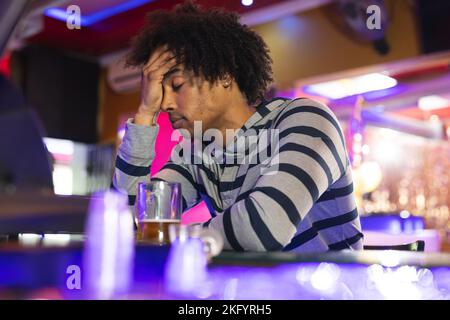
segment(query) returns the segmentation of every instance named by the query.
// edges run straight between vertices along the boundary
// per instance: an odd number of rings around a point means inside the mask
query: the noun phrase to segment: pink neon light
[[[63,164],[70,164],[70,161],[71,163],[73,157],[72,155],[68,155],[62,154],[52,153],[52,155],[56,163]]]
[[[179,141],[171,141],[171,136],[174,131],[168,118],[168,113],[160,113],[157,122],[160,127],[156,142],[155,151],[156,155],[151,168],[151,177],[162,168],[169,158],[173,148]],[[187,211],[183,214],[182,219],[183,224],[197,223],[204,222],[210,219],[210,213],[205,203],[201,201],[201,203]]]
[[[10,76],[10,53],[6,53],[2,56],[0,56],[0,73],[8,77]]]

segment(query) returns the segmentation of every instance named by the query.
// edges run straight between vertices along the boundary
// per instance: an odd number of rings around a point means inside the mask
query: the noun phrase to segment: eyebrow
[[[181,71],[181,69],[177,67],[176,67],[174,68],[173,68],[166,73],[163,77],[163,82],[167,80],[170,76],[179,71]]]

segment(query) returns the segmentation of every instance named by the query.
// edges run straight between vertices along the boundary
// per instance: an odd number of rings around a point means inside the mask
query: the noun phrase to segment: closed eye
[[[183,84],[179,84],[179,85],[172,84],[172,87],[173,91],[177,91],[181,88]]]

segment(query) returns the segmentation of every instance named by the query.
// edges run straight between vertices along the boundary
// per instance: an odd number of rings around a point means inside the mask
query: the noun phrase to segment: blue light
[[[424,230],[424,222],[423,217],[409,215],[411,216],[404,218],[397,214],[391,214],[389,215],[375,215],[360,217],[361,225],[363,230],[372,231],[376,231],[385,232],[393,234],[408,233],[413,233],[419,231]]]
[[[253,4],[253,0],[241,0],[241,3],[245,6],[251,6]]]
[[[405,85],[399,84],[397,86],[390,88],[364,93],[363,96],[366,101],[372,101],[380,99],[385,99],[392,96],[397,95],[403,92],[409,88]]]
[[[336,80],[312,84],[308,85],[303,88],[304,92],[328,98],[334,100],[342,99],[348,97],[361,94],[367,94],[367,93],[391,88],[397,86],[397,80],[381,73],[371,73],[348,78],[344,78]]]
[[[98,22],[110,17],[121,13],[135,8],[147,3],[154,1],[155,0],[130,0],[132,1],[127,1],[118,5],[104,9],[89,15],[81,15],[81,26],[87,27]],[[45,11],[45,15],[52,18],[63,21],[67,21],[68,15],[65,10],[58,8],[50,8]]]
[[[304,28],[302,28],[300,18],[297,16],[290,15],[283,18],[278,21],[278,24],[283,34],[292,37],[297,37],[302,32]]]

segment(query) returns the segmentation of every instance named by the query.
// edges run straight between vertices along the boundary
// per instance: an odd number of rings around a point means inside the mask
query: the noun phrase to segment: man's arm
[[[113,184],[117,190],[121,190],[129,195],[129,205],[133,205],[135,201],[137,184],[140,182],[148,182],[150,175],[150,166],[154,158],[154,150],[158,129],[156,122],[156,118],[160,110],[163,97],[163,91],[162,82],[166,73],[176,64],[173,54],[164,47],[155,51],[143,67],[141,83],[141,101],[134,119],[128,120],[126,125],[124,138],[118,150],[115,172],[113,179]]]
[[[139,182],[150,182],[150,170],[152,162],[155,156],[154,150],[156,137],[158,132],[158,126],[149,126],[135,125],[130,118],[127,123],[126,130],[122,143],[119,148],[116,160],[116,165],[113,183],[116,189],[121,190],[127,194],[129,198],[129,205],[134,205],[136,196],[137,186]],[[169,160],[165,165],[151,180],[161,180],[169,182],[178,182],[182,184],[183,210],[188,209],[198,203],[200,197],[196,189],[196,183],[193,175],[189,167],[182,164],[176,164]],[[175,146],[173,152],[177,151]]]
[[[117,151],[116,164],[113,180],[113,184],[115,188],[127,194],[129,199],[129,205],[134,205],[136,194],[138,182],[148,182],[150,177],[150,170],[151,164],[155,156],[154,151],[155,143],[159,127],[157,126],[147,126],[134,124],[132,119],[129,119],[126,124],[124,136],[122,142]]]
[[[298,224],[306,215],[320,196],[336,181],[344,174],[348,163],[341,129],[337,124],[337,120],[327,107],[308,100],[308,106],[304,105],[305,101],[295,100],[289,107],[284,110],[278,118],[276,127],[279,131],[279,152],[272,157],[272,162],[265,171],[265,175],[260,176],[254,188],[240,195],[235,203],[222,214],[219,214],[203,225],[221,232],[224,239],[225,248],[240,251],[267,251],[280,250],[288,244],[296,233]]]

